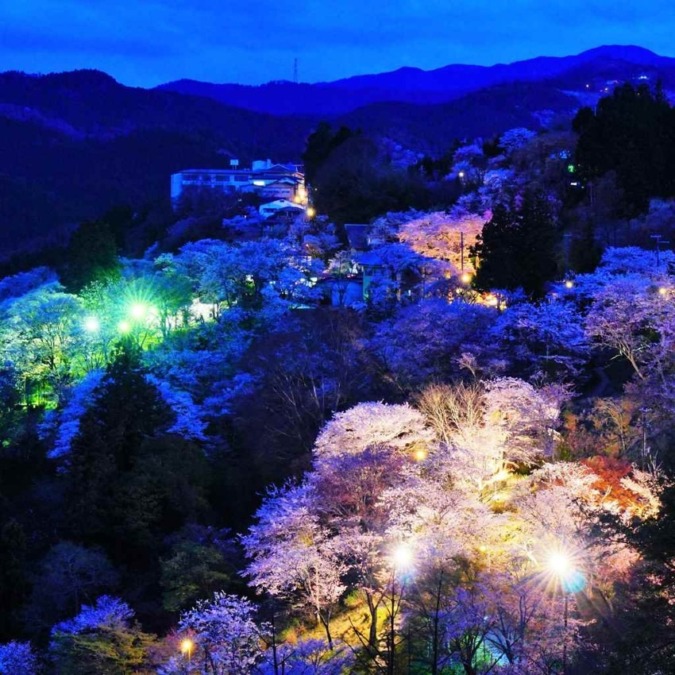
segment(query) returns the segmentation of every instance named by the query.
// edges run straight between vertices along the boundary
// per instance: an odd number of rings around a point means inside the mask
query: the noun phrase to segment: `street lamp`
[[[84,319],[84,328],[87,332],[92,333],[97,333],[100,329],[100,323],[97,317],[93,316],[90,316]]]
[[[187,657],[188,661],[188,664],[191,664],[191,655],[194,648],[194,642],[189,638],[184,638],[180,644],[180,650],[182,655]]]
[[[133,319],[138,320],[143,319],[146,315],[148,313],[148,309],[146,305],[141,303],[133,303],[129,309],[129,314]]]
[[[563,650],[562,659],[563,675],[567,674],[567,644],[568,622],[568,613],[569,595],[574,592],[581,591],[585,585],[585,581],[581,572],[575,564],[574,557],[566,550],[562,548],[557,548],[551,551],[546,562],[546,567],[562,590],[564,606],[563,609]]]
[[[414,457],[415,461],[420,462],[422,462],[427,458],[428,454],[425,448],[418,448],[414,453]]]
[[[128,334],[131,330],[131,324],[126,320],[122,320],[117,324],[117,328],[120,333],[123,334]]]
[[[387,639],[389,651],[387,663],[387,673],[391,675],[395,674],[395,639],[396,617],[400,608],[403,595],[404,582],[402,581],[397,603],[396,588],[396,579],[397,573],[402,573],[409,572],[413,566],[414,556],[412,548],[407,543],[401,543],[392,551],[391,558],[391,568],[392,572],[391,581],[391,601],[389,611],[389,634]]]
[[[550,556],[548,562],[548,567],[553,574],[560,580],[563,581],[569,574],[572,568],[570,557],[564,551],[555,551]]]
[[[394,570],[406,571],[412,566],[413,558],[413,553],[411,548],[406,544],[400,544],[395,548],[392,558],[394,565]]]

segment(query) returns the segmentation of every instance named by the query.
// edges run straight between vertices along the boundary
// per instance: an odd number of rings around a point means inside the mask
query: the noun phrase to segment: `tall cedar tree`
[[[347,127],[343,126],[335,133],[328,122],[323,121],[318,126],[316,130],[308,137],[305,150],[302,157],[304,163],[305,175],[307,182],[312,185],[318,171],[328,158],[332,151],[354,135],[356,133]]]
[[[77,292],[91,282],[117,276],[119,272],[119,261],[117,255],[117,244],[110,226],[107,222],[101,220],[82,223],[73,234],[66,251],[65,265],[61,272],[61,277],[66,288],[72,292]]]
[[[513,198],[509,206],[499,205],[494,209],[492,219],[486,223],[475,245],[471,249],[471,255],[477,259],[477,272],[473,283],[478,290],[502,289],[513,290],[520,287],[527,293],[535,297],[542,297],[546,283],[555,277],[557,269],[555,257],[558,235],[549,203],[544,196],[538,193],[527,193]]]
[[[171,420],[172,414],[155,387],[147,381],[141,368],[139,355],[130,347],[124,346],[109,368],[95,403],[81,418],[79,433],[73,442],[70,457],[69,485],[67,501],[67,510],[71,533],[76,539],[104,544],[109,543],[110,529],[113,524],[109,522],[113,513],[121,477],[128,473],[134,464],[141,445],[146,438],[151,437]]]
[[[635,88],[628,83],[616,88],[611,96],[601,99],[595,111],[583,107],[577,114],[573,122],[573,129],[579,136],[576,149],[576,160],[580,178],[586,183],[591,182],[610,171],[616,171],[619,186],[623,192],[623,216],[632,217],[647,209],[650,197],[670,197],[675,195],[675,110],[670,107],[660,85],[652,92],[646,84]]]

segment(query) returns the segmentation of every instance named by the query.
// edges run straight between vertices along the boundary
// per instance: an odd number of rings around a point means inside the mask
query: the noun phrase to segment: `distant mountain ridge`
[[[160,85],[158,89],[211,98],[223,103],[256,111],[282,115],[316,115],[333,116],[342,115],[369,104],[387,102],[424,104],[445,103],[480,89],[513,82],[530,82],[558,78],[570,72],[584,68],[591,73],[609,61],[621,63],[623,68],[635,71],[646,69],[651,73],[662,75],[675,83],[675,58],[660,56],[644,48],[635,46],[602,46],[572,56],[558,57],[539,57],[507,64],[484,66],[455,64],[427,71],[412,67],[406,67],[386,73],[355,76],[335,81],[312,84],[287,82],[273,82],[258,86],[207,83],[184,79]]]
[[[12,72],[0,73],[0,260],[5,253],[122,204],[141,209],[144,204],[168,200],[169,174],[190,167],[225,167],[234,156],[245,165],[254,158],[270,158],[276,161],[299,161],[307,137],[322,119],[361,130],[379,142],[393,160],[405,162],[424,153],[437,156],[447,152],[455,139],[491,138],[510,128],[569,128],[569,120],[580,105],[591,105],[610,91],[613,81],[663,81],[666,88],[675,89],[675,60],[635,47],[603,47],[572,57],[543,57],[513,64],[492,66],[451,66],[427,72],[412,68],[320,84],[271,83],[260,87],[198,84],[193,96],[170,89],[169,85],[156,89],[128,88],[103,72],[86,70],[40,75]]]

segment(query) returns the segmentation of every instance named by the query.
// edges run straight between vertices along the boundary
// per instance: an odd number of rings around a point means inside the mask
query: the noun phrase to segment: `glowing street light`
[[[100,329],[100,323],[97,317],[93,316],[90,316],[84,319],[84,328],[87,332],[92,333],[97,333]]]
[[[471,282],[472,276],[469,272],[465,272],[463,273],[462,273],[460,278],[462,283],[464,284],[468,284]]]
[[[187,657],[189,663],[191,660],[191,655],[194,648],[194,642],[190,638],[186,638],[181,641],[180,646],[180,650],[182,655]]]
[[[400,570],[404,570],[408,569],[412,566],[413,558],[413,550],[406,544],[399,544],[394,550],[392,559],[395,569]]]
[[[573,568],[569,556],[565,553],[561,551],[556,551],[551,554],[548,560],[548,567],[550,570],[558,579],[563,580],[570,574]]]
[[[427,458],[428,454],[425,448],[417,448],[419,449],[415,450],[414,457],[415,461],[420,462],[424,461]]]
[[[567,644],[568,622],[568,606],[570,593],[579,591],[583,588],[585,581],[580,571],[575,567],[573,558],[568,552],[561,548],[558,548],[550,553],[546,562],[547,568],[559,584],[563,594],[564,601],[563,624],[563,642],[562,669],[563,675],[567,674]]]
[[[117,325],[117,330],[122,334],[127,334],[131,331],[132,327],[129,321],[125,320],[121,320]]]
[[[313,207],[309,206],[306,210],[306,214],[307,218],[311,218],[315,217],[316,213],[316,211]]]
[[[145,304],[141,303],[133,303],[129,309],[129,314],[133,319],[137,320],[141,320],[146,316],[148,312],[148,308]]]
[[[574,286],[574,282],[571,280],[567,280],[564,282],[565,288],[570,289],[572,289]]]
[[[388,621],[387,650],[386,671],[389,675],[393,675],[396,671],[395,667],[396,645],[396,618],[400,612],[405,586],[405,572],[410,571],[413,565],[414,557],[412,548],[407,543],[400,543],[392,550],[390,559],[391,567],[391,585],[389,613]],[[397,596],[396,581],[397,573],[403,573],[399,591]]]

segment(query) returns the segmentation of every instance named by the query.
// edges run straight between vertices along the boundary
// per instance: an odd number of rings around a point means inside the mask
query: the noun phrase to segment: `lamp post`
[[[404,585],[402,581],[397,603],[396,588],[396,576],[398,572],[409,570],[412,565],[413,559],[413,553],[410,547],[405,544],[399,544],[393,552],[391,563],[392,568],[391,587],[391,599],[389,611],[389,629],[387,639],[388,655],[386,672],[390,675],[394,675],[395,671],[395,639],[396,617],[401,604]]]
[[[568,613],[569,593],[574,590],[575,578],[579,575],[579,571],[575,568],[572,557],[567,552],[562,549],[558,549],[551,553],[548,559],[547,564],[549,571],[553,574],[563,593],[563,636],[562,669],[563,675],[567,674],[567,644],[568,622]]]
[[[180,651],[183,656],[187,656],[188,662],[188,674],[191,667],[191,655],[194,648],[194,643],[192,639],[188,638],[184,638],[180,644]]]
[[[97,317],[93,316],[89,316],[85,318],[83,325],[85,330],[89,333],[98,333],[100,329],[100,322]]]
[[[666,240],[659,234],[655,235],[650,235],[650,239],[654,239],[655,243],[656,261],[657,270],[660,264],[660,246],[663,244],[667,244],[670,242]]]

